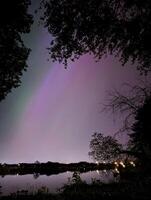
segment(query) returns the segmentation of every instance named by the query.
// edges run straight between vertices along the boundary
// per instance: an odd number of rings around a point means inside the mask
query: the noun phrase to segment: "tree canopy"
[[[118,158],[119,157],[122,150],[122,145],[118,143],[118,141],[114,138],[111,136],[103,136],[103,134],[101,133],[94,133],[90,142],[90,148],[89,157],[90,155],[93,159],[94,160],[99,162],[108,161],[113,161],[113,160]]]
[[[42,0],[42,5],[44,8],[44,16],[41,18],[45,26],[53,37],[50,47],[49,48],[52,60],[62,62],[66,65],[69,58],[73,60],[88,52],[93,54],[99,60],[104,54],[113,54],[119,57],[123,65],[129,60],[137,63],[137,68],[142,73],[146,73],[151,70],[151,44],[150,40],[151,32],[151,0],[87,0]]]
[[[26,63],[30,50],[30,49],[25,46],[21,37],[23,33],[29,33],[31,24],[32,24],[32,16],[26,11],[28,11],[28,7],[31,3],[30,0],[16,0],[10,1],[4,0],[1,2],[0,11],[0,100],[4,99],[9,92],[10,92],[12,88],[15,88],[19,86],[21,81],[20,80],[23,71],[26,70],[27,66],[27,61]]]

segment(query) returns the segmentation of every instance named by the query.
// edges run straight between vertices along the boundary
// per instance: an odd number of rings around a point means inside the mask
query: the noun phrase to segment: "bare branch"
[[[134,118],[139,108],[143,105],[145,100],[149,98],[151,95],[151,84],[147,81],[141,80],[140,83],[140,85],[135,85],[133,86],[128,83],[124,83],[122,86],[124,92],[121,92],[115,89],[114,89],[106,94],[108,95],[107,99],[107,104],[105,104],[102,110],[102,112],[112,112],[112,114],[120,114],[120,118],[122,115],[124,118],[122,127],[113,135],[116,136],[120,133],[122,133],[126,131],[128,133],[131,131],[133,122],[134,122]]]

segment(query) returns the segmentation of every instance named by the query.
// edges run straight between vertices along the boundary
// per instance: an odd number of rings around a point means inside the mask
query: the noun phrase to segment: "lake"
[[[62,173],[48,176],[46,175],[32,174],[34,175],[7,175],[3,177],[1,175],[0,180],[0,187],[1,185],[0,191],[2,194],[0,195],[8,195],[12,193],[16,193],[18,191],[24,190],[28,190],[29,193],[38,191],[39,188],[43,187],[47,187],[49,191],[54,193],[58,192],[58,188],[59,189],[69,182],[72,178],[73,172],[64,172],[66,173]],[[113,171],[111,170],[105,171],[107,170],[97,171],[99,170],[95,171],[92,171],[80,174],[81,179],[87,182],[87,183],[91,183],[93,178],[94,179],[99,180],[103,182],[107,183],[115,181],[118,181],[118,177],[114,177]]]

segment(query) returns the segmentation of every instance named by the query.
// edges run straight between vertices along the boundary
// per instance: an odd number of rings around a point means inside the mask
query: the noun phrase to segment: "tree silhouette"
[[[119,112],[120,114],[124,114],[123,126],[122,127],[116,134],[118,133],[125,132],[129,135],[129,145],[128,143],[129,148],[128,148],[130,152],[138,157],[143,160],[151,159],[151,148],[150,135],[151,129],[150,125],[151,121],[150,119],[151,109],[151,88],[150,84],[146,83],[143,83],[146,85],[137,86],[133,86],[127,85],[130,89],[128,94],[121,94],[120,92],[116,91],[111,92],[110,95],[107,106],[106,104],[105,106],[105,110],[111,110],[116,113]]]
[[[119,57],[123,65],[130,59],[132,63],[136,62],[138,70],[142,73],[146,73],[151,70],[151,44],[150,40],[151,30],[151,0],[133,0],[135,1],[127,0],[79,0],[42,0],[42,7],[44,7],[44,16],[41,18],[45,26],[53,37],[49,51],[53,60],[57,60],[67,65],[67,61],[69,58],[73,60],[88,52],[93,54],[98,60],[105,54],[113,54]]]
[[[103,134],[101,133],[94,133],[90,142],[90,148],[89,157],[90,155],[93,159],[93,160],[101,162],[106,161],[112,161],[120,156],[120,155],[122,151],[122,145],[118,143],[118,141],[114,138],[111,136],[103,136]]]
[[[132,127],[132,132],[130,135],[130,140],[131,150],[139,153],[142,154],[142,159],[146,160],[150,159],[151,161],[151,142],[150,138],[151,128],[151,120],[150,116],[151,112],[151,95],[150,97],[145,99],[144,104],[138,109],[135,117],[135,121]]]
[[[120,116],[123,115],[123,124],[121,128],[115,134],[121,133],[124,132],[131,133],[132,127],[135,120],[135,118],[139,109],[144,105],[145,100],[150,98],[151,94],[151,87],[149,82],[140,81],[139,85],[135,85],[133,86],[129,84],[125,83],[122,86],[123,92],[119,91],[115,89],[108,92],[108,95],[106,101],[107,102],[104,106],[103,110],[102,111],[108,112],[108,111],[113,113],[114,114],[119,114]]]
[[[10,1],[4,0],[1,2],[0,11],[0,100],[4,99],[9,92],[10,92],[12,88],[15,88],[19,86],[21,81],[20,80],[22,74],[25,69],[26,71],[27,65],[26,60],[27,60],[30,50],[31,49],[26,48],[22,40],[21,36],[25,33],[29,33],[31,24],[32,24],[32,17],[31,15],[27,13],[28,7],[30,4],[30,0],[16,0]]]

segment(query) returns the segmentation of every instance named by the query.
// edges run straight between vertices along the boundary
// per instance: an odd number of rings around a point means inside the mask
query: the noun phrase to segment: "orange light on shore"
[[[119,168],[115,168],[115,172],[118,173],[120,173],[118,169]]]
[[[114,164],[118,167],[119,165],[115,160]]]
[[[125,168],[125,165],[121,160],[119,164],[124,168]]]
[[[130,161],[130,163],[134,168],[136,166],[134,162],[132,161]]]
[[[99,162],[97,161],[96,160],[96,164],[99,165]]]

